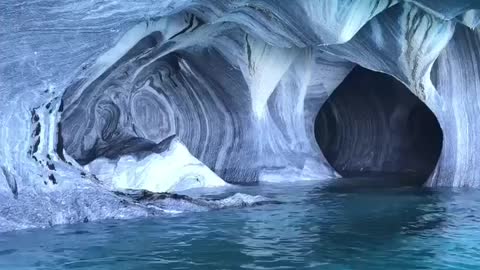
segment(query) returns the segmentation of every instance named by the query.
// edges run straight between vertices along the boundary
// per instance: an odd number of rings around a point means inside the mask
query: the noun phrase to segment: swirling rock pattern
[[[323,160],[318,147],[306,132],[306,121],[311,121],[318,110],[305,110],[304,103],[310,91],[319,91],[316,86],[311,84],[313,70],[319,73],[320,80],[328,80],[330,89],[321,89],[322,92],[331,92],[351,68],[351,64],[326,56],[319,50],[299,48],[279,48],[271,46],[235,28],[229,28],[231,34],[199,45],[190,42],[198,37],[196,32],[187,33],[198,26],[197,31],[212,35],[218,29],[208,25],[202,25],[194,15],[185,14],[180,22],[185,23],[185,27],[172,36],[179,41],[167,40],[163,41],[157,31],[143,38],[108,70],[92,82],[69,88],[64,97],[65,110],[62,119],[62,133],[66,151],[83,166],[99,157],[114,158],[160,142],[168,136],[177,135],[196,157],[229,182],[256,182],[261,178],[265,180],[277,180],[287,175],[309,179],[318,179],[334,177],[335,173]],[[328,65],[339,65],[332,71],[321,72]]]
[[[302,1],[254,0],[168,0],[153,4],[149,1],[58,1],[44,0],[22,3],[9,0],[0,3],[0,52],[0,116],[2,145],[0,149],[0,193],[7,205],[26,205],[26,219],[14,221],[13,215],[3,223],[37,225],[46,223],[33,218],[36,214],[31,202],[39,193],[42,198],[75,192],[86,186],[112,207],[119,201],[95,175],[85,170],[84,166],[98,159],[118,160],[125,156],[149,152],[170,136],[176,135],[192,155],[225,180],[232,183],[330,178],[340,176],[324,156],[315,139],[315,117],[323,104],[356,65],[388,74],[400,81],[434,113],[443,131],[443,146],[439,161],[427,184],[433,186],[478,186],[480,175],[475,154],[480,147],[474,134],[477,124],[479,76],[479,2],[473,0],[449,1],[417,0],[306,0]],[[40,214],[52,224],[71,221],[51,218],[55,210]],[[59,204],[50,205],[60,211],[75,211]],[[124,215],[104,215],[96,211],[91,217],[112,217]],[[135,213],[141,205],[136,204],[125,207]],[[13,208],[0,208],[3,213]]]

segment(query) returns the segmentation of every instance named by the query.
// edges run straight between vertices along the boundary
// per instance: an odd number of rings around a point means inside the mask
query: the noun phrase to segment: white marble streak
[[[252,108],[254,115],[260,120],[264,119],[267,112],[267,102],[271,95],[274,91],[282,77],[284,76],[295,58],[299,54],[299,49],[286,49],[273,47],[264,43],[264,42],[253,39],[246,36],[246,46],[248,61],[248,66],[244,68],[243,73],[251,94]]]

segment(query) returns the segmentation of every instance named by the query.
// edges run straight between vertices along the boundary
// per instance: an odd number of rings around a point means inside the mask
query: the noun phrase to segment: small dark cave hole
[[[344,177],[355,179],[376,179],[372,183],[384,185],[417,186],[423,185],[436,166],[441,152],[443,138],[443,134],[438,121],[432,111],[405,86],[394,78],[388,75],[376,72],[357,66],[338,87],[323,105],[315,120],[315,135],[318,143],[329,163]]]

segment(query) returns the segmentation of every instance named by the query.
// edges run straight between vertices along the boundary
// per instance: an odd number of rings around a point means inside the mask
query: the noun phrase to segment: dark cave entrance
[[[373,71],[357,66],[331,95],[321,109],[315,121],[315,133],[316,139],[327,160],[342,176],[347,177],[390,175],[398,175],[405,176],[416,185],[422,185],[434,169],[439,158],[442,146],[443,134],[439,124],[435,116],[426,105],[415,96],[408,88],[391,76]]]

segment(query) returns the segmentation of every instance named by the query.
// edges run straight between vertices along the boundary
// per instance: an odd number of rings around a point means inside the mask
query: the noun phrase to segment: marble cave
[[[23,1],[3,0],[0,5],[0,231],[5,231],[102,220],[160,216],[172,209],[215,209],[267,203],[269,198],[238,193],[222,199],[201,199],[179,194],[190,189],[281,183],[293,186],[300,182],[380,174],[409,175],[410,184],[423,187],[479,188],[480,181],[480,2],[473,0],[237,0],[86,1],[54,0]]]

